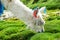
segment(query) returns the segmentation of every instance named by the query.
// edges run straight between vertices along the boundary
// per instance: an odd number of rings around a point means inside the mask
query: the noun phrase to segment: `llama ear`
[[[44,10],[44,14],[46,14],[46,7]]]
[[[39,9],[40,12],[46,14],[46,7],[43,7]]]

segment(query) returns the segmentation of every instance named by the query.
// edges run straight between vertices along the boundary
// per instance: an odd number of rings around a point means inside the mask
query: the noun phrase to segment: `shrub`
[[[19,20],[11,21],[15,19],[10,19],[6,21],[0,21],[0,31],[6,28],[11,27],[26,27],[25,23]]]
[[[32,36],[35,34],[35,33],[29,30],[25,30],[20,32],[10,34],[10,35],[1,34],[0,37],[1,40],[27,40]]]
[[[24,24],[25,23],[19,20],[15,20],[14,22],[14,19],[7,19],[7,21],[0,21],[0,40],[21,40],[19,39],[23,40],[27,40],[32,36],[35,34],[35,33],[29,30],[25,29],[26,27],[26,25]]]
[[[60,20],[60,15],[58,11],[60,10],[58,10],[50,11],[49,9],[50,12],[47,13],[49,16],[45,18],[46,21],[50,21],[55,20],[55,19]]]
[[[6,35],[10,35],[24,30],[26,29],[22,27],[21,28],[19,27],[9,27],[4,29],[0,32]]]
[[[32,39],[29,40],[54,40],[54,38],[51,33],[39,33],[37,34],[30,38]]]
[[[60,1],[58,0],[32,0],[26,1],[28,0],[22,0],[23,3],[29,7],[33,9],[35,9],[33,8],[37,6],[38,7],[46,6],[47,8],[47,9],[51,10],[49,9],[60,9]]]
[[[60,40],[60,33],[56,33],[52,35],[55,37],[55,40]]]
[[[57,16],[57,20],[60,20],[60,16]]]
[[[53,20],[51,21],[47,21],[45,25],[45,31],[48,32],[55,33],[60,32],[60,20]]]

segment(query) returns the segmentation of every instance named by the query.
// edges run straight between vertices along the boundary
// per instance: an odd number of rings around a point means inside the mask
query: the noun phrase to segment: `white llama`
[[[44,27],[45,21],[43,19],[41,12],[41,10],[38,10],[37,16],[40,16],[37,18],[36,19],[33,15],[33,11],[27,7],[19,0],[1,0],[1,1],[4,5],[5,8],[13,13],[13,15],[23,21],[24,21],[27,26],[28,29],[38,32],[40,32],[44,31]]]

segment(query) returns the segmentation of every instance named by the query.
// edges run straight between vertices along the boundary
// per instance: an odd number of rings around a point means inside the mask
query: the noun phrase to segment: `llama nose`
[[[41,24],[45,24],[45,21],[42,21]]]
[[[44,25],[45,23],[45,21],[40,21],[39,20],[38,25]]]

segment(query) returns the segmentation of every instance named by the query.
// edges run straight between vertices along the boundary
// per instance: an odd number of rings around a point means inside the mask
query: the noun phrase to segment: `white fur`
[[[40,11],[42,10],[39,10],[37,16],[39,16],[39,18],[34,18],[33,15],[33,11],[27,7],[19,0],[12,0],[10,3],[9,0],[1,0],[1,1],[4,5],[6,9],[12,12],[14,16],[15,16],[26,23],[27,24],[27,28],[37,32],[42,32],[42,29],[44,32],[44,25],[45,21],[43,19],[41,12]]]
[[[9,18],[13,17],[13,16],[12,12],[5,10],[4,11],[4,12],[2,16],[2,18],[5,14],[5,18]]]
[[[13,16],[12,12],[8,11],[9,10],[4,10],[3,14],[1,15],[0,20],[9,19],[7,18],[12,18]]]

